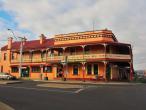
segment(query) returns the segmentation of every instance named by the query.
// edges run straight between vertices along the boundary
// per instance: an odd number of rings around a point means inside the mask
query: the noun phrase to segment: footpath
[[[109,85],[114,86],[131,86],[143,84],[141,83],[125,82],[115,82],[111,81],[109,82],[105,81],[107,82],[103,81],[84,81],[86,82],[82,81],[68,80],[64,81],[60,80],[45,80],[47,81],[43,80],[33,80],[36,81],[40,82],[40,84],[38,84],[38,86],[45,87],[53,87],[68,88],[75,88],[73,87],[80,88],[82,86],[111,86]],[[42,82],[44,83],[41,84],[41,82]]]
[[[60,79],[61,80],[30,80],[36,82],[37,82],[36,85],[37,86],[44,87],[59,88],[80,88],[90,86],[130,86],[139,85],[143,83],[128,82],[120,82],[116,81],[118,82],[110,81],[89,81],[69,80],[64,81]],[[14,84],[17,83],[25,83],[25,81],[23,80],[0,80],[0,85]]]
[[[6,104],[2,102],[0,102],[0,110],[15,110],[13,108]]]
[[[0,84],[4,85],[7,84],[13,84],[18,83],[22,83],[22,81],[18,80],[0,80]]]
[[[64,80],[33,80],[36,81],[48,83],[52,83],[63,84],[70,84],[85,85],[135,85],[140,84],[142,83],[128,82],[124,82],[116,81],[118,82],[114,81],[84,81],[70,80],[62,81]]]

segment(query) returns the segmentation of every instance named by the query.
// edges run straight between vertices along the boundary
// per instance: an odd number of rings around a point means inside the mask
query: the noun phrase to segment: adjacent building
[[[28,77],[32,79],[44,79],[44,77],[48,77],[48,79],[57,79],[63,76],[68,79],[89,80],[131,80],[133,75],[133,57],[132,52],[131,45],[126,43],[120,43],[112,32],[111,30],[103,29],[105,30],[89,31],[55,35],[55,37],[47,39],[42,33],[39,40],[35,40],[27,41],[26,38],[23,42],[22,66],[21,74],[19,74],[20,58],[20,46],[21,42],[12,40],[11,36],[8,40],[8,44],[1,48],[1,52],[0,71],[3,72],[7,72],[17,77]]]

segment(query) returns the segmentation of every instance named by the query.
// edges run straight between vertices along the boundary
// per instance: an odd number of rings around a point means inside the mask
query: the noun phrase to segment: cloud
[[[93,20],[94,22],[95,29],[100,29],[107,28],[112,29],[119,41],[124,42],[130,43],[133,45],[134,59],[135,68],[141,69],[146,67],[146,54],[145,49],[146,45],[145,43],[146,39],[145,34],[146,36],[146,17],[145,13],[146,7],[146,1],[142,0],[138,1],[139,0],[12,0],[14,1],[3,0],[2,5],[2,10],[4,10],[12,16],[14,17],[12,22],[16,22],[16,28],[17,32],[23,34],[26,32],[29,36],[33,35],[34,39],[38,38],[38,36],[42,33],[46,34],[49,37],[55,34],[63,33],[76,32],[81,31],[92,30],[93,24]],[[1,23],[0,21],[0,27],[3,27]],[[22,30],[26,30],[23,33]],[[31,39],[33,37],[28,37]]]

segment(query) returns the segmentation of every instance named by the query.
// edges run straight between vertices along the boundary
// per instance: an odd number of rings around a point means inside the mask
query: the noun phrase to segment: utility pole
[[[20,52],[19,50],[20,54],[19,65],[19,76],[21,79],[22,67],[22,60],[23,46],[23,42],[25,39],[25,37],[20,37],[16,37],[12,29],[8,29],[8,31],[10,31],[13,35],[16,40],[17,40],[17,38],[21,39],[20,40]]]
[[[22,67],[22,58],[23,46],[23,42],[24,38],[20,37],[19,36],[20,40],[20,57],[19,61],[20,59],[19,66],[19,76],[21,79]]]

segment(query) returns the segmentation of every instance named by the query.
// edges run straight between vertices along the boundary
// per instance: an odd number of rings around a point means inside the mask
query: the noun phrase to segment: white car
[[[15,79],[16,79],[16,77],[11,75],[8,73],[0,73],[0,79],[6,80]]]

